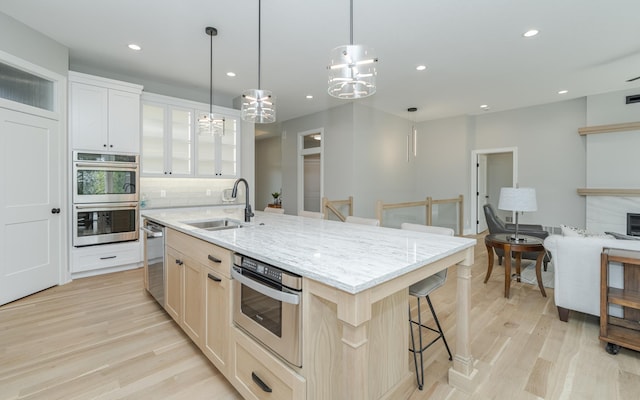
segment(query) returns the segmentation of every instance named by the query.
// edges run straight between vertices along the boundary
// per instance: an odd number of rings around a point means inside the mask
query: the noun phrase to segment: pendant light
[[[276,107],[275,98],[270,90],[262,90],[261,87],[261,0],[259,0],[258,31],[258,88],[244,91],[242,95],[241,118],[246,121],[258,123],[271,123],[276,121]]]
[[[214,116],[213,111],[213,36],[217,36],[217,29],[212,27],[205,27],[205,33],[210,36],[210,85],[209,114],[201,115],[198,119],[198,133],[201,135],[212,135],[210,136],[218,135],[222,136],[225,132],[225,120],[223,116]]]
[[[412,153],[414,157],[417,157],[417,130],[416,125],[415,118],[411,118],[411,127],[409,135],[409,139],[411,142]],[[407,110],[408,113],[412,114],[416,112],[418,108],[414,107],[409,107]]]
[[[378,60],[373,54],[373,50],[364,45],[353,45],[353,0],[350,0],[350,44],[337,47],[333,49],[330,55],[330,64],[328,67],[328,94],[335,98],[346,99],[354,99],[367,97],[373,95],[376,91],[376,64]]]

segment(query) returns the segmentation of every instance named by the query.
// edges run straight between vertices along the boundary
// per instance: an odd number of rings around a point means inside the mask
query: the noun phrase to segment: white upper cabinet
[[[103,151],[125,153],[140,153],[140,98],[142,86],[92,76],[78,73],[69,72],[69,116],[72,144],[73,150]]]
[[[208,111],[202,111],[207,105],[159,95],[145,93],[142,97],[142,127],[141,172],[142,176],[205,177],[236,178],[239,174],[239,149],[240,127],[239,111],[216,107],[216,114],[224,117],[224,135],[199,134],[197,124],[198,118]]]

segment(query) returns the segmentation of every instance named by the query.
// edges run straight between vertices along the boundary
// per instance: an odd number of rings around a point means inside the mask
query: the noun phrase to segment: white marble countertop
[[[287,215],[272,214],[259,211],[244,228],[215,231],[196,229],[183,221],[199,221],[218,218],[227,218],[240,222],[244,221],[244,205],[235,205],[228,207],[202,207],[171,209],[141,210],[142,216],[185,233],[239,253],[252,257],[286,270],[353,294],[363,291],[427,264],[475,245],[475,239],[428,234],[404,230],[344,223],[339,221],[323,220]]]

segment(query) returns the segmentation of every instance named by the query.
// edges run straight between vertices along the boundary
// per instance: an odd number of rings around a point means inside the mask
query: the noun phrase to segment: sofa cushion
[[[593,232],[587,230],[569,226],[561,225],[561,231],[563,236],[570,237],[586,237],[613,238],[613,236],[606,233],[605,234]]]

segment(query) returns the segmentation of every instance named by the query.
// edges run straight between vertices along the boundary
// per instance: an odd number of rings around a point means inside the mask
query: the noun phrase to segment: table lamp
[[[516,241],[521,241],[525,239],[519,238],[518,217],[519,212],[537,211],[536,193],[534,188],[521,188],[503,187],[501,189],[498,207],[500,210],[515,211],[516,213],[515,226],[516,224],[515,234],[511,236],[511,240]]]

